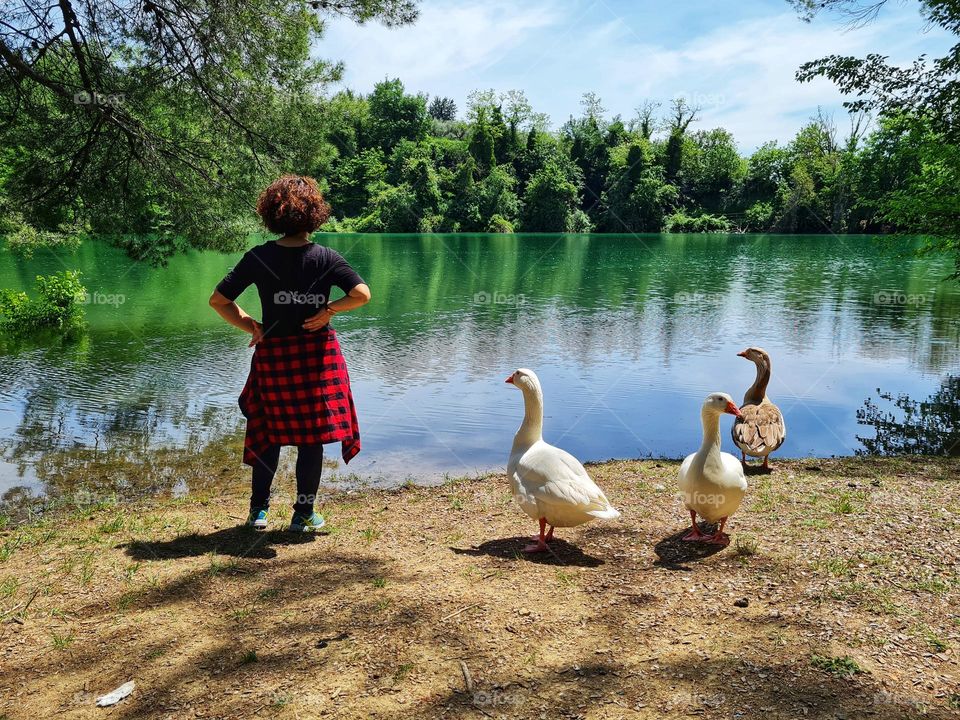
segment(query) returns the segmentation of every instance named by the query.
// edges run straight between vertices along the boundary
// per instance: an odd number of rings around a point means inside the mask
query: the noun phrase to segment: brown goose
[[[743,463],[746,464],[746,455],[763,459],[763,469],[769,469],[768,456],[782,445],[786,437],[786,430],[784,418],[778,407],[770,401],[766,394],[771,372],[771,363],[769,354],[760,347],[749,347],[737,355],[754,362],[757,369],[756,380],[745,394],[741,409],[741,416],[736,419],[732,429],[733,442],[741,449]]]

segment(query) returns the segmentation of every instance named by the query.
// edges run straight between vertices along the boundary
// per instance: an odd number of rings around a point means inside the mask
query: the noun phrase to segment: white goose
[[[729,453],[721,452],[720,420],[721,414],[728,413],[739,417],[741,413],[728,394],[716,392],[709,395],[702,404],[701,415],[703,430],[703,444],[697,452],[686,457],[678,472],[678,486],[683,493],[684,503],[690,513],[692,529],[682,540],[724,545],[729,542],[729,537],[722,531],[729,516],[739,508],[746,491],[747,485],[741,462]],[[709,522],[720,522],[715,534],[705,535],[699,530],[696,520],[697,514]]]
[[[525,407],[525,416],[514,438],[507,469],[515,499],[526,514],[539,522],[539,535],[534,543],[524,548],[525,553],[548,551],[547,543],[552,540],[555,527],[572,527],[597,519],[616,519],[621,515],[610,503],[602,491],[588,475],[583,465],[569,453],[545,442],[542,436],[543,414],[543,396],[539,379],[532,370],[520,368],[505,380],[522,390]],[[544,533],[548,524],[550,532]]]

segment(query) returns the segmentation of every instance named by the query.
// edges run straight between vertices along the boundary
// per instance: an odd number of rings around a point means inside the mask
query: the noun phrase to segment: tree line
[[[335,219],[330,230],[369,232],[562,232],[642,233],[674,232],[877,233],[901,228],[884,210],[883,201],[924,165],[917,144],[936,135],[928,128],[905,117],[885,118],[868,133],[865,114],[851,114],[850,128],[841,133],[831,118],[821,114],[807,122],[788,143],[770,142],[743,156],[732,134],[723,128],[698,129],[699,109],[679,97],[666,107],[644,102],[633,118],[607,117],[600,98],[590,92],[583,96],[581,113],[551,132],[543,115],[534,112],[522,91],[472,93],[463,118],[458,120],[454,100],[407,93],[400,79],[384,80],[367,97],[346,90],[327,103],[322,136],[330,147],[312,171],[325,182]]]

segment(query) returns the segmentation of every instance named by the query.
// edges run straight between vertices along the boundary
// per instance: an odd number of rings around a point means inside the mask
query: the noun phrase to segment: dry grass
[[[245,513],[242,492],[99,508],[0,531],[0,718],[317,718],[871,718],[956,718],[960,704],[957,511],[955,461],[851,459],[783,462],[774,474],[752,476],[749,498],[730,526],[734,541],[726,550],[678,543],[685,517],[674,491],[675,463],[612,462],[589,469],[624,513],[621,521],[560,532],[554,555],[527,559],[518,552],[533,526],[513,505],[503,477],[459,482],[433,488],[334,495],[325,505],[331,532],[302,539],[278,531],[255,535],[235,526]],[[138,683],[134,694],[113,709],[96,709],[93,699],[132,678]]]

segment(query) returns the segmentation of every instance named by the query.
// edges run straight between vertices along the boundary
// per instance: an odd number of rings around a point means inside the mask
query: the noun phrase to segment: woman
[[[370,289],[341,255],[329,248],[311,242],[309,235],[326,221],[330,212],[314,179],[308,177],[284,176],[269,186],[258,199],[257,211],[267,229],[282,237],[250,249],[215,289],[209,303],[227,322],[253,335],[249,346],[255,346],[250,373],[238,402],[247,421],[243,461],[252,467],[252,491],[247,525],[261,531],[266,529],[271,484],[277,468],[281,445],[296,445],[298,449],[296,467],[297,494],[290,531],[313,532],[324,526],[324,518],[313,510],[321,475],[324,443],[341,442],[343,461],[348,462],[360,451],[360,439],[346,365],[330,320],[335,314],[359,308],[370,300]],[[251,318],[234,301],[251,283],[257,286],[262,308],[262,323]],[[339,287],[346,295],[330,303],[331,287]]]

